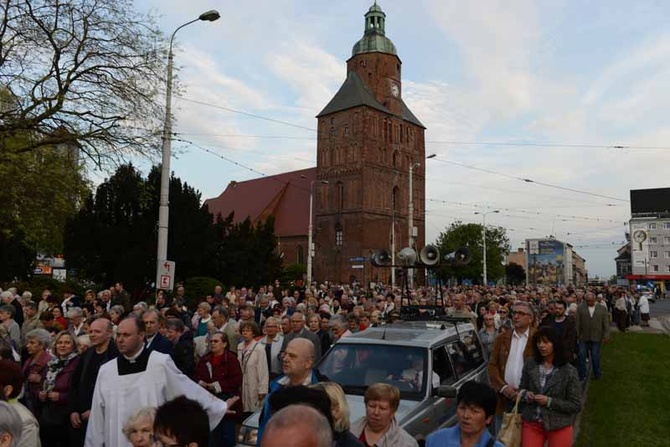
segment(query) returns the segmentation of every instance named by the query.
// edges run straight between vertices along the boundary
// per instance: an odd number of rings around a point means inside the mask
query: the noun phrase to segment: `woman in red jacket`
[[[229,350],[228,338],[225,333],[217,332],[211,336],[210,345],[210,352],[201,358],[195,370],[194,379],[201,386],[223,400],[236,396],[240,397],[242,382],[242,371],[237,356]],[[221,422],[211,434],[211,447],[233,447],[235,443],[235,418],[229,413],[223,418]],[[232,411],[241,414],[241,408],[232,407]]]
[[[62,331],[55,336],[52,349],[54,356],[48,363],[42,389],[39,393],[39,399],[41,403],[41,408],[39,420],[41,442],[43,446],[56,447],[69,447],[70,443],[68,426],[69,422],[68,399],[68,392],[71,386],[73,374],[79,359],[77,345],[73,336],[68,331]]]

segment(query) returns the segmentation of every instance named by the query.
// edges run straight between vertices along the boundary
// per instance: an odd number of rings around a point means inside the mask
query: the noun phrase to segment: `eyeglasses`
[[[532,314],[527,312],[519,311],[512,311],[512,315],[527,316],[532,316]]]

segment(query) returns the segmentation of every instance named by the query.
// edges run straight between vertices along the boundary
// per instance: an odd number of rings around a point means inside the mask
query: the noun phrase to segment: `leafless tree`
[[[77,145],[86,156],[99,166],[118,163],[131,154],[149,155],[159,150],[159,131],[163,110],[160,99],[164,86],[164,69],[165,39],[156,26],[152,16],[140,14],[135,11],[131,0],[0,0],[0,87],[4,92],[0,99],[0,152],[15,154],[29,152],[46,146]],[[22,136],[20,144],[16,144],[16,136]]]

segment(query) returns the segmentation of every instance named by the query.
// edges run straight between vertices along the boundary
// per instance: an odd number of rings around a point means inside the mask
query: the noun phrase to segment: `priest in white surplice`
[[[136,317],[128,317],[118,325],[116,343],[119,353],[117,359],[109,361],[101,367],[96,382],[90,416],[86,436],[85,447],[131,447],[130,443],[122,432],[123,423],[139,408],[147,406],[157,407],[163,403],[182,395],[199,402],[208,413],[211,431],[219,424],[226,411],[238,398],[232,398],[225,402],[217,398],[180,372],[169,356],[155,351],[150,351],[144,347],[144,323]]]

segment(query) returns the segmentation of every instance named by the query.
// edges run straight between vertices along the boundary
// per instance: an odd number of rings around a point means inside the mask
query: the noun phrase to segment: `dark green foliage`
[[[155,281],[156,265],[157,223],[159,203],[160,167],[154,167],[145,180],[132,165],[123,165],[86,200],[83,208],[68,224],[66,234],[66,257],[69,268],[77,268],[81,277],[107,284],[122,280],[128,290],[142,289]],[[170,182],[170,204],[168,258],[176,262],[176,281],[180,282],[187,278],[205,277],[220,278],[222,285],[253,286],[270,283],[279,276],[282,267],[281,260],[275,253],[274,219],[270,218],[254,226],[248,219],[239,223],[233,223],[233,216],[213,218],[207,207],[200,205],[200,192],[173,176]],[[187,295],[195,299],[203,298],[204,291],[211,293],[213,285],[198,289],[196,280],[196,291],[187,285]]]
[[[287,284],[298,281],[298,280],[302,280],[303,276],[306,272],[306,266],[303,264],[294,264],[296,263],[286,266],[283,272],[281,277],[282,283]]]
[[[185,289],[185,295],[187,299],[187,304],[190,309],[195,309],[198,303],[205,301],[206,296],[213,294],[214,287],[218,285],[223,286],[223,283],[217,279],[209,277],[191,277],[186,279],[183,284]]]
[[[461,247],[466,247],[470,250],[472,258],[469,264],[464,266],[452,266],[442,261],[436,275],[444,282],[451,278],[455,278],[459,280],[469,279],[476,283],[481,283],[483,276],[482,254],[483,250],[482,237],[482,225],[473,223],[467,224],[457,221],[451,224],[446,230],[442,232],[435,243],[439,248],[442,256],[452,252]],[[503,277],[505,273],[503,262],[510,249],[509,241],[504,228],[500,227],[487,226],[486,231],[487,255],[487,275],[489,281],[495,281]]]
[[[526,279],[526,273],[522,266],[518,264],[514,263],[510,263],[505,266],[505,273],[506,279],[508,284],[513,285],[520,285],[525,283]]]

